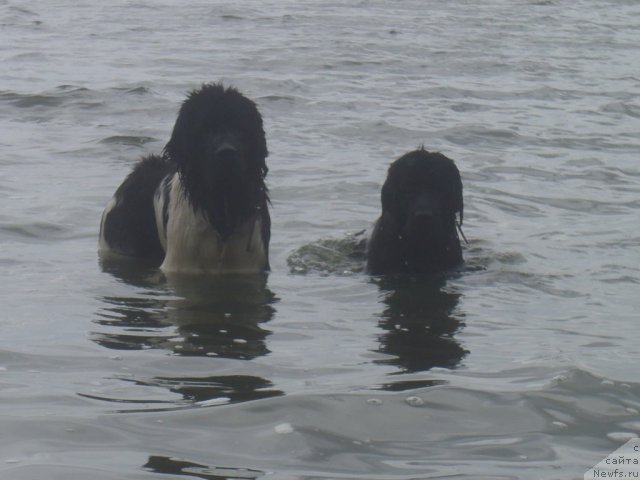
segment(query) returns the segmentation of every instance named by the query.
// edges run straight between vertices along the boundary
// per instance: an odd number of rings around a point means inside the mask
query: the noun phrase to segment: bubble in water
[[[405,399],[405,400],[408,405],[415,407],[419,407],[424,405],[425,403],[423,399],[421,397],[417,396],[410,396]]]
[[[279,434],[289,434],[293,432],[294,430],[293,426],[289,423],[281,423],[283,424],[276,425],[274,428],[275,432]]]

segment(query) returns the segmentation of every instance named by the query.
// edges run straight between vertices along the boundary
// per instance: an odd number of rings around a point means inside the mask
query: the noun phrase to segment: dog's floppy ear
[[[392,185],[392,177],[391,173],[389,173],[383,184],[381,191],[381,201],[383,209],[390,208],[395,203],[396,199],[396,194],[395,190]]]
[[[461,226],[463,222],[463,187],[461,177],[459,171],[455,165],[452,160],[452,165],[454,172],[451,179],[450,191],[452,207],[453,212],[459,214],[460,222]]]
[[[406,201],[403,197],[403,192],[401,188],[402,182],[400,174],[397,170],[397,166],[392,165],[388,169],[386,178],[381,189],[381,202],[383,213],[390,214],[389,218],[399,225],[403,223],[407,214],[405,205]]]
[[[443,186],[447,196],[447,209],[452,215],[459,214],[460,224],[462,224],[463,218],[463,186],[459,170],[453,160],[440,153],[433,153],[434,160],[437,160],[436,167],[437,170],[433,172],[444,184]]]
[[[204,126],[204,119],[202,113],[202,108],[198,108],[196,98],[202,90],[193,90],[182,104],[177,117],[170,139],[164,149],[163,153],[176,163],[183,164],[189,159],[197,156],[196,147],[202,144],[197,139],[199,133]]]
[[[257,115],[254,118],[255,125],[253,138],[251,140],[251,151],[253,152],[254,162],[259,169],[261,178],[264,179],[268,172],[268,168],[266,164],[266,158],[268,155],[265,132],[264,132],[262,119],[258,112],[257,108],[254,103],[255,111]]]

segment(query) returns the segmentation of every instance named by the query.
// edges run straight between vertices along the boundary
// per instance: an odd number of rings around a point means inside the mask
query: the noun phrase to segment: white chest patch
[[[195,212],[185,196],[179,174],[171,178],[168,199],[160,194],[156,196],[155,203],[156,220],[161,240],[166,253],[161,268],[166,273],[256,273],[264,270],[267,263],[267,257],[261,234],[261,217],[257,214],[252,216],[242,225],[224,242],[205,216],[199,212]],[[167,209],[168,219],[165,232],[162,219],[163,207],[164,202],[169,202]]]

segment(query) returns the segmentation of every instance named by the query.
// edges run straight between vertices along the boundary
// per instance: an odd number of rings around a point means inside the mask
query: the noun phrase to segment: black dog
[[[236,90],[217,84],[207,84],[191,93],[182,105],[170,139],[161,156],[152,155],[141,160],[119,188],[103,213],[100,231],[100,253],[142,258],[160,266],[163,271],[193,273],[201,272],[222,273],[260,272],[269,269],[268,249],[270,237],[270,224],[268,191],[264,181],[267,171],[265,160],[268,154],[261,116],[255,104]]]
[[[390,166],[387,178],[382,189],[382,215],[377,221],[366,246],[367,270],[373,274],[402,273],[435,273],[450,269],[462,263],[462,251],[456,227],[456,214],[459,214],[461,225],[463,214],[462,184],[459,172],[454,162],[440,153],[429,153],[424,148],[404,154]]]

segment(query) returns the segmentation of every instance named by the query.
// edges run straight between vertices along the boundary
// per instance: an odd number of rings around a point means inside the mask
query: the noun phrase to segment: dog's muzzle
[[[432,192],[422,192],[413,201],[403,229],[403,232],[407,239],[421,243],[430,239],[438,238],[444,234],[445,226],[445,219],[443,213],[443,202],[439,195]]]
[[[231,165],[239,161],[239,151],[232,143],[225,142],[216,149],[214,153],[214,161],[215,161],[223,165]]]
[[[442,214],[443,210],[443,203],[439,195],[429,192],[423,192],[418,195],[413,204],[411,213],[414,218],[426,221]]]
[[[222,134],[214,136],[210,144],[208,157],[209,169],[216,178],[230,179],[242,176],[246,168],[244,151],[239,140],[235,135],[229,134]]]

